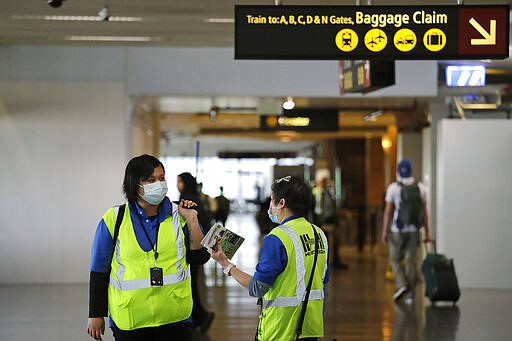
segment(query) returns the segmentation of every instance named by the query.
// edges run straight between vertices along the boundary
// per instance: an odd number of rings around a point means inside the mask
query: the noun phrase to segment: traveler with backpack
[[[398,300],[405,295],[407,304],[412,304],[414,300],[414,293],[417,280],[417,253],[420,240],[419,229],[425,227],[425,241],[431,241],[428,221],[427,198],[427,190],[426,186],[412,177],[412,167],[409,160],[402,160],[398,165],[399,181],[391,183],[387,189],[385,199],[386,203],[383,220],[382,242],[389,247],[389,257],[395,280],[397,290],[393,296],[394,301]]]

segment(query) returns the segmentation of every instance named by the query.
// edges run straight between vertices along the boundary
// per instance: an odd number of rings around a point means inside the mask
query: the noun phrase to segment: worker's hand
[[[230,263],[222,248],[221,244],[221,240],[217,240],[217,241],[215,248],[216,249],[208,248],[207,249],[210,254],[212,258],[224,268],[225,267]]]
[[[88,319],[87,329],[86,330],[89,336],[96,340],[102,340],[102,335],[104,335],[105,329],[105,319],[102,317],[93,317]]]
[[[197,215],[197,210],[193,208],[197,207],[197,205],[194,201],[182,199],[179,203],[178,209],[180,214],[188,221],[190,220],[188,219],[193,219],[198,216]]]

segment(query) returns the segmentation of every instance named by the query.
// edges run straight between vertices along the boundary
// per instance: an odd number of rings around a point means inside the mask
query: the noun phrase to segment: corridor
[[[422,286],[418,287],[417,300],[414,306],[393,303],[392,296],[394,289],[393,283],[385,278],[387,260],[384,248],[377,246],[372,250],[366,249],[360,254],[355,247],[343,247],[344,260],[350,267],[348,271],[332,270],[331,275],[326,322],[326,336],[323,340],[364,341],[392,340],[409,341],[508,341],[512,332],[510,309],[512,302],[512,291],[462,289],[461,299],[457,305],[433,307],[421,296]],[[85,332],[88,306],[88,287],[85,283],[64,285],[18,285],[0,286],[0,340],[32,341],[89,340]],[[206,301],[208,308],[216,313],[216,317],[207,335],[197,335],[197,341],[230,341],[253,340],[259,313],[255,298],[249,297],[246,291],[231,278],[224,275],[221,270],[212,260],[205,265]],[[252,273],[257,261],[260,240],[257,226],[252,214],[233,214],[228,218],[227,227],[244,236],[246,240],[233,259],[237,266],[247,272]],[[107,330],[103,340],[113,340],[111,332]]]

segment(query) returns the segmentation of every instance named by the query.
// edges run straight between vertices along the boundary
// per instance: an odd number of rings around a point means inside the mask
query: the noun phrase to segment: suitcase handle
[[[436,246],[435,241],[436,240],[430,240],[432,241],[424,242],[424,246],[426,254],[437,254]],[[432,252],[429,252],[429,248],[428,247],[430,244]]]

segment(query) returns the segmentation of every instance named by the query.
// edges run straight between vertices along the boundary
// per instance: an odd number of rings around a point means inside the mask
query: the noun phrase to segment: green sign
[[[502,59],[509,57],[509,5],[458,6],[271,6],[236,5],[235,10],[235,59],[331,59],[335,60],[360,59]]]

